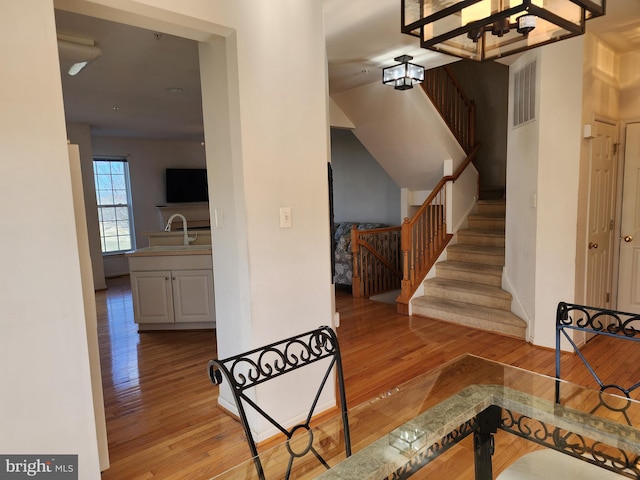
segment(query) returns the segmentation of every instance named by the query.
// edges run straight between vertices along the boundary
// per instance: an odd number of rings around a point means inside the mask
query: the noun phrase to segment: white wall
[[[7,454],[78,454],[83,479],[98,479],[100,475],[93,408],[78,248],[75,225],[60,76],[57,60],[56,34],[52,1],[43,0],[36,2],[0,2],[0,54],[3,64],[0,87],[2,93],[0,157],[0,194],[2,209],[0,267],[5,274],[0,281],[0,323],[2,327],[0,338],[0,383],[3,389],[0,398],[0,451]]]
[[[400,225],[402,221],[400,209],[400,189],[354,135],[350,130],[338,129],[333,128],[331,132],[331,163],[333,172],[334,214],[334,221],[378,222],[393,225]]]
[[[534,342],[538,345],[555,348],[555,317],[557,304],[561,301],[575,301],[576,240],[577,230],[577,213],[582,125],[583,38],[578,37],[548,46],[541,50],[540,131],[538,174],[536,254],[536,317],[534,327]]]
[[[516,128],[510,127],[508,139],[506,259],[503,287],[510,291],[529,323],[530,340],[535,344],[551,348],[555,347],[555,312],[558,301],[574,301],[575,295],[576,245],[582,102],[582,80],[583,39],[579,37],[528,52],[510,66],[510,96],[509,119],[513,114],[513,74],[534,59],[537,61],[537,120]]]
[[[327,175],[329,135],[327,104],[327,78],[321,0],[302,2],[275,0],[266,3],[187,0],[122,0],[116,4],[125,11],[114,10],[112,0],[62,2],[70,10],[179,34],[207,42],[201,50],[208,168],[225,175],[215,178],[209,193],[215,193],[211,207],[225,210],[225,225],[214,237],[216,283],[228,285],[222,300],[216,287],[216,317],[227,319],[218,325],[219,354],[224,356],[332,321]],[[0,352],[2,364],[14,366],[3,370],[0,379],[8,388],[0,398],[3,431],[0,448],[4,453],[55,452],[78,453],[83,479],[99,479],[99,473],[79,264],[67,159],[65,127],[52,0],[36,2],[4,2],[0,8],[0,51],[5,72],[0,78],[5,96],[0,121],[5,140],[0,145],[0,194],[4,198],[2,267],[7,274],[0,286],[4,296],[0,306],[3,330]],[[259,392],[278,412],[296,417],[299,406]],[[292,207],[293,228],[279,229],[279,207]],[[287,388],[306,390],[307,378]],[[281,82],[283,77],[295,77],[297,82]],[[305,282],[299,282],[300,271],[305,271]],[[328,400],[333,403],[336,397],[329,391]]]
[[[640,114],[640,52],[634,51],[621,55],[620,62],[619,82],[620,88],[620,115],[622,119],[629,120],[636,120]]]
[[[355,125],[353,132],[399,187],[414,190],[433,188],[441,178],[442,164],[443,159],[452,158],[454,162],[454,170],[466,157],[461,147],[421,87],[403,91],[393,89],[378,81],[334,95],[332,98]]]
[[[520,315],[531,324],[535,316],[535,291],[537,211],[532,205],[533,198],[537,198],[538,181],[539,133],[540,124],[539,109],[537,109],[536,120],[513,129],[513,78],[515,73],[533,61],[540,62],[539,50],[534,50],[526,53],[510,66],[507,161],[506,224],[505,268],[503,278],[503,288],[512,294]],[[539,92],[540,84],[540,69],[538,65],[536,88]]]

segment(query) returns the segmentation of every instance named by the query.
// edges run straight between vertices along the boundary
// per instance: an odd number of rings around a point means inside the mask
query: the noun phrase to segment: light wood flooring
[[[215,331],[147,332],[139,334],[133,321],[133,310],[128,277],[108,280],[108,290],[96,293],[100,348],[111,467],[102,474],[103,480],[158,479],[208,479],[250,457],[240,425],[217,406],[217,388],[210,383],[206,370],[207,362],[216,355]],[[460,355],[470,353],[549,375],[554,375],[554,353],[550,350],[534,347],[521,340],[466,328],[430,319],[397,315],[394,306],[351,296],[338,290],[336,297],[341,323],[338,333],[343,359],[348,405],[353,406]],[[640,352],[634,342],[619,342],[614,352],[606,339],[597,338],[583,349],[599,367],[605,367],[618,380],[640,377]],[[577,356],[566,354],[563,360],[563,376],[577,383],[594,386],[587,371],[580,366]],[[460,448],[454,455],[470,455],[469,448]],[[465,478],[461,472],[456,478]]]

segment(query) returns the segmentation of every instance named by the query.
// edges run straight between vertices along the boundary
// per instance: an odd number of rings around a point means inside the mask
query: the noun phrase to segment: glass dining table
[[[259,455],[266,479],[286,479],[287,466],[292,468],[290,478],[347,479],[360,480],[367,479],[440,478],[490,480],[522,456],[535,450],[552,449],[575,461],[582,461],[628,478],[640,478],[640,428],[640,402],[608,394],[522,369],[470,355],[464,355],[349,409],[351,456],[345,457],[345,440],[338,412],[315,425],[312,430],[300,432],[291,439],[261,451]],[[248,460],[213,478],[217,480],[259,478],[253,460]],[[326,460],[326,466],[319,461],[318,456]]]

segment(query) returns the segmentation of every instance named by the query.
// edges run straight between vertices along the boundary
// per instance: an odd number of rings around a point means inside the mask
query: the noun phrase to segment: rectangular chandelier
[[[383,84],[392,86],[398,90],[405,90],[413,88],[413,85],[424,81],[425,68],[421,66],[409,62],[414,58],[408,55],[402,55],[395,58],[394,60],[402,63],[382,69],[383,71]]]
[[[402,0],[402,32],[420,38],[421,47],[475,61],[492,60],[533,48],[583,34],[586,20],[605,14],[606,0]]]

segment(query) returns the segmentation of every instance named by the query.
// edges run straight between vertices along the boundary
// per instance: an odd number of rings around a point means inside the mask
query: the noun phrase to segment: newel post
[[[353,256],[353,264],[352,287],[352,295],[355,297],[361,297],[361,287],[360,264],[359,251],[358,234],[357,225],[353,225],[351,232],[351,248]]]
[[[401,292],[396,301],[397,312],[400,314],[408,315],[409,311],[408,305],[412,292],[410,276],[410,264],[409,257],[411,249],[411,241],[412,237],[411,232],[411,225],[408,217],[405,218],[401,227],[401,244],[402,266],[402,271]]]

